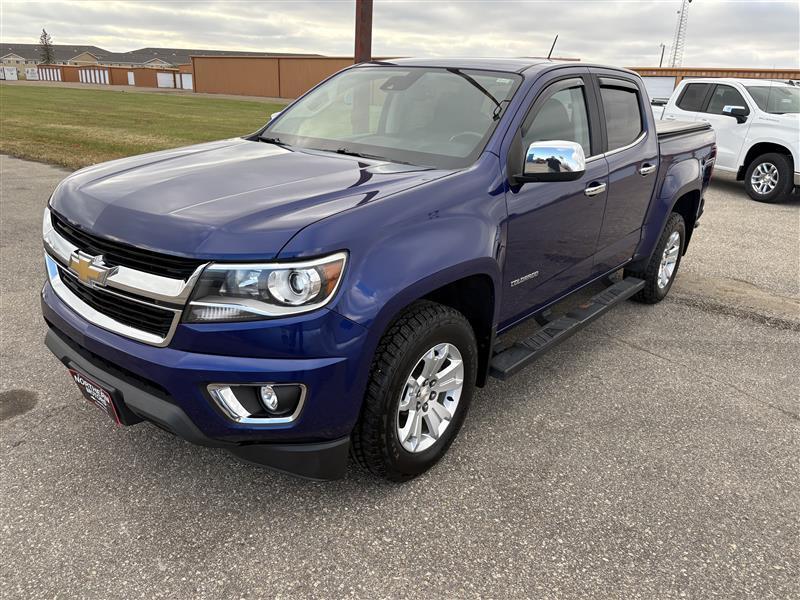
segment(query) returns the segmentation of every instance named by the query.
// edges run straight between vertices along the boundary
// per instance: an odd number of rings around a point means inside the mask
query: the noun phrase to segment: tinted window
[[[585,156],[591,156],[589,123],[586,102],[582,86],[558,91],[547,99],[536,114],[533,120],[522,132],[523,147],[527,149],[530,144],[537,141],[561,140],[575,142],[582,146]]]
[[[774,114],[796,113],[800,113],[800,89],[794,87],[784,86],[774,86],[764,85],[762,86],[748,86],[747,90],[761,110]]]
[[[722,114],[724,106],[728,105],[733,106],[739,106],[747,108],[747,105],[742,96],[735,88],[727,85],[717,85],[712,95],[708,106],[705,112],[713,114]]]
[[[683,110],[688,111],[701,111],[703,101],[710,85],[706,83],[691,83],[693,84],[688,84],[682,93],[676,105]]]
[[[608,150],[612,150],[632,143],[642,133],[642,118],[640,108],[639,96],[637,92],[631,89],[627,89],[611,87],[601,87],[601,95],[605,117],[608,141]]]

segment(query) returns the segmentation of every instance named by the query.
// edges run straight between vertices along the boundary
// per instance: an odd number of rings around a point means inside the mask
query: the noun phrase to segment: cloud
[[[531,56],[546,54],[555,35],[560,34],[554,54],[625,66],[651,66],[658,63],[661,42],[670,46],[680,1],[645,2],[593,0],[464,0],[452,2],[413,0],[376,0],[374,10],[373,54],[377,56]],[[354,0],[301,1],[241,1],[220,2],[199,0],[95,2],[70,1],[26,2],[3,0],[0,34],[4,42],[35,42],[42,27],[46,27],[57,43],[94,44],[116,52],[148,46],[160,46],[351,55],[353,50]],[[688,66],[762,67],[795,68],[800,67],[800,5],[795,1],[705,1],[691,4],[683,65]]]

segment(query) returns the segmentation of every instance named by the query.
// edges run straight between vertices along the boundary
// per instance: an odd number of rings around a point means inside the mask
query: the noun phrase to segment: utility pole
[[[659,68],[663,67],[663,62],[666,45],[662,43],[659,44],[659,45],[661,49],[661,52],[659,64]]]
[[[356,0],[355,23],[355,37],[354,64],[371,61],[372,26],[373,0]]]

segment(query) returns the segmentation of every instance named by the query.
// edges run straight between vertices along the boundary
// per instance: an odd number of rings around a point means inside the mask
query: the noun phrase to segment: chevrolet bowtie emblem
[[[92,256],[79,251],[71,254],[69,264],[70,271],[75,274],[80,281],[85,284],[91,286],[105,286],[107,278],[118,271],[118,267],[106,267],[103,263],[103,256]]]

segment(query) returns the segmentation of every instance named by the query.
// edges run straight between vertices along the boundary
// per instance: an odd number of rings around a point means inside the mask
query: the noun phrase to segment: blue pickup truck
[[[428,470],[446,451],[464,421],[474,391],[491,377],[506,378],[623,300],[657,303],[667,295],[700,217],[716,154],[714,132],[704,123],[654,122],[642,80],[633,72],[609,67],[522,59],[404,60],[359,63],[322,82],[251,135],[98,164],[69,175],[53,192],[42,220],[47,280],[41,295],[47,346],[66,366],[85,397],[122,426],[148,421],[195,444],[225,448],[241,459],[317,480],[343,477],[350,457],[373,474],[397,482]],[[565,314],[553,314],[552,305],[600,279],[609,287]],[[532,336],[511,342],[503,335],[530,318],[541,326]]]

